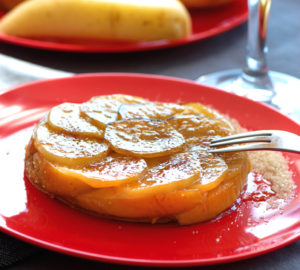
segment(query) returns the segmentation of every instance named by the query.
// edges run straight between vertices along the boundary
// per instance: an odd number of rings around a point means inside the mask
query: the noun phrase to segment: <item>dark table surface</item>
[[[74,73],[115,72],[128,72],[164,75],[194,80],[201,75],[225,69],[242,67],[244,63],[247,25],[243,24],[236,28],[220,35],[193,44],[161,50],[142,52],[106,54],[96,53],[88,54],[56,52],[32,49],[1,43],[0,48],[0,53],[43,66],[63,70]],[[273,0],[269,23],[268,40],[268,63],[270,69],[289,74],[300,78],[300,22],[299,18],[300,0]],[[142,268],[91,261],[57,253],[35,247],[0,233],[0,244],[2,251],[0,255],[10,256],[11,261],[17,260],[6,269],[134,269],[142,269]],[[296,241],[288,246],[261,256],[233,263],[204,267],[197,267],[197,269],[271,269],[275,270],[294,269],[300,269],[300,241]],[[11,86],[35,79],[28,76],[21,75],[17,72],[10,74]],[[0,63],[0,80],[6,76],[5,63]]]

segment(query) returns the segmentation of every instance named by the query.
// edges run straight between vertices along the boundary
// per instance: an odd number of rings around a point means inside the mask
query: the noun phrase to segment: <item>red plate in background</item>
[[[231,4],[219,8],[195,11],[191,12],[193,30],[191,36],[185,39],[176,41],[141,42],[137,43],[109,43],[109,42],[89,44],[79,44],[63,43],[37,40],[11,36],[0,34],[0,41],[28,47],[42,49],[59,51],[80,52],[121,52],[140,51],[158,49],[172,47],[187,44],[208,38],[219,34],[229,30],[241,24],[246,21],[248,16],[247,1],[245,0],[234,0]],[[5,12],[1,11],[0,16],[3,16]]]
[[[21,86],[0,95],[0,170],[1,174],[0,189],[0,222],[1,230],[13,236],[48,249],[85,258],[109,262],[153,266],[189,266],[228,262],[253,257],[277,249],[298,239],[300,235],[300,198],[295,197],[278,209],[267,211],[264,206],[256,206],[250,201],[242,201],[236,209],[232,209],[228,214],[215,220],[189,226],[178,226],[174,224],[154,225],[119,222],[93,217],[75,210],[48,197],[33,187],[24,176],[24,149],[31,135],[33,126],[50,107],[63,102],[82,102],[96,95],[119,93],[130,94],[156,100],[174,102],[200,102],[211,105],[223,113],[235,118],[248,129],[281,129],[300,134],[300,126],[273,109],[250,100],[188,81],[157,76],[130,74],[94,74],[89,75],[80,75],[68,78],[35,82]],[[293,172],[297,193],[299,193],[300,181],[300,156],[295,154],[286,154],[291,161],[290,168]]]

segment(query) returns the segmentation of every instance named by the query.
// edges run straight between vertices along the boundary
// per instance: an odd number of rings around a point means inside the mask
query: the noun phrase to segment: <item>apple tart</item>
[[[32,184],[41,191],[68,204],[73,207],[103,217],[126,221],[155,223],[176,222],[182,225],[191,224],[212,219],[232,205],[239,196],[247,178],[250,168],[250,163],[246,153],[213,154],[209,152],[209,142],[217,137],[237,133],[230,122],[216,111],[199,103],[177,104],[173,103],[153,102],[139,97],[117,94],[113,95],[94,97],[82,104],[66,103],[53,107],[35,127],[26,151],[25,164],[25,173]]]

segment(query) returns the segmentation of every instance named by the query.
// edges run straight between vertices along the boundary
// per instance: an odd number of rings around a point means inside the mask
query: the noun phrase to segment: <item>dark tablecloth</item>
[[[178,47],[160,50],[143,52],[104,54],[98,53],[88,54],[70,53],[47,51],[27,48],[1,43],[0,48],[0,53],[47,67],[63,70],[74,73],[115,72],[126,72],[143,73],[164,75],[194,80],[201,75],[225,69],[242,67],[244,63],[246,42],[246,35],[247,25],[243,24],[236,28],[220,35],[196,43]],[[268,61],[270,69],[286,73],[300,78],[300,22],[299,18],[300,0],[273,0],[269,22],[268,41],[269,48]],[[30,245],[0,232],[0,267],[6,267],[10,269],[123,269],[141,268],[90,261],[53,252]],[[198,269],[266,269],[281,270],[300,269],[300,241],[296,241],[288,246],[258,257],[234,263],[205,267],[198,267]],[[8,73],[3,67],[6,63],[0,63],[0,77],[10,82],[11,86],[36,79],[36,77],[20,75],[18,71]]]

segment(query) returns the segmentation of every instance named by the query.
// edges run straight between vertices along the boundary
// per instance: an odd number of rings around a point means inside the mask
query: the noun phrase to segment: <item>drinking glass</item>
[[[286,74],[268,70],[266,58],[267,52],[266,39],[268,19],[271,5],[271,0],[248,0],[249,19],[248,20],[248,34],[246,62],[244,69],[237,69],[222,71],[202,76],[195,81],[219,88],[238,95],[247,97],[253,100],[266,103],[278,109],[283,113],[288,115],[295,120],[300,122],[300,81],[299,79]]]

